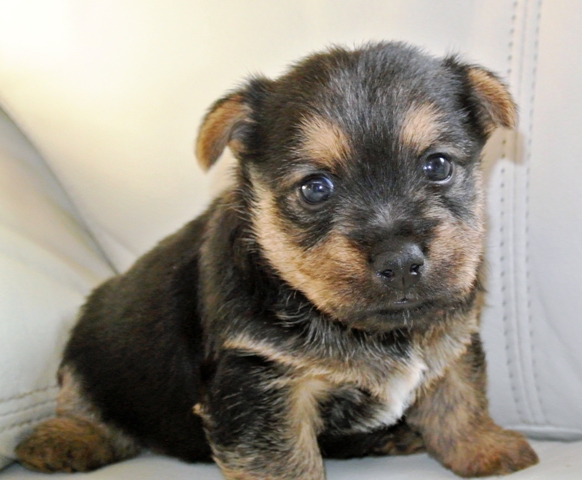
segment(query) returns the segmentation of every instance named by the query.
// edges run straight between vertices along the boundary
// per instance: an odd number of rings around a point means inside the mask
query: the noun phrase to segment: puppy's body
[[[535,454],[519,434],[498,428],[487,415],[483,356],[478,331],[483,225],[483,195],[479,167],[480,150],[495,125],[512,126],[515,108],[504,87],[487,70],[462,64],[452,58],[438,61],[402,44],[379,44],[351,52],[338,49],[306,59],[277,81],[257,79],[213,105],[200,131],[196,153],[204,166],[211,166],[228,143],[239,160],[234,185],[211,205],[207,212],[140,259],[130,271],[100,286],[89,298],[65,352],[62,366],[58,418],[41,425],[17,450],[24,464],[41,469],[88,469],[136,454],[142,445],[190,461],[214,458],[228,479],[323,479],[322,456],[345,457],[427,450],[449,468],[463,476],[508,473],[536,462]],[[97,432],[89,443],[82,435],[89,427]]]

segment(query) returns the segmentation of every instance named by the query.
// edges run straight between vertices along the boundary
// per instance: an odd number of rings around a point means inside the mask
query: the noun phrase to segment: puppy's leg
[[[508,474],[535,464],[539,459],[522,435],[516,432],[502,429],[490,419],[485,392],[485,368],[484,357],[479,337],[475,335],[467,351],[429,391],[425,393],[407,413],[407,421],[421,433],[429,453],[445,466],[461,476],[468,477]]]
[[[273,363],[254,356],[247,356],[228,353],[220,362],[206,401],[201,413],[204,420],[214,459],[227,480],[324,480],[323,463],[317,441],[317,434],[321,424],[318,407],[318,398],[325,394],[327,386],[323,381],[298,374],[293,375]]]
[[[27,468],[44,472],[53,472],[58,471],[71,472],[92,470],[107,464],[134,456],[140,451],[136,442],[112,426],[102,423],[96,410],[83,396],[72,370],[64,366],[60,372],[61,389],[57,399],[57,417],[43,422],[34,429],[30,436],[24,439],[16,448],[16,454],[20,462]]]

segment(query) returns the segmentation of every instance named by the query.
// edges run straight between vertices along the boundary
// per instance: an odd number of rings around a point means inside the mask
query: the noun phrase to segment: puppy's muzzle
[[[414,242],[409,239],[397,239],[382,242],[374,248],[371,257],[371,267],[375,275],[386,285],[399,291],[406,292],[421,279],[425,258],[420,247]]]

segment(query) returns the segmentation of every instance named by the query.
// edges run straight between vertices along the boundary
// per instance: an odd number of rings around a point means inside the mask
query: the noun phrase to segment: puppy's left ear
[[[480,66],[463,64],[452,57],[446,60],[449,66],[461,74],[467,93],[467,100],[479,126],[486,136],[490,135],[496,127],[515,128],[517,124],[517,108],[505,84],[493,73]]]
[[[195,152],[198,161],[204,170],[210,169],[228,146],[237,159],[244,150],[254,122],[253,114],[267,85],[268,80],[255,78],[242,88],[218,100],[210,107],[201,124],[196,141]]]

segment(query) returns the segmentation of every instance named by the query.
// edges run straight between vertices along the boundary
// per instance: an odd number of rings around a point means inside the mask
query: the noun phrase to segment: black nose
[[[412,241],[405,239],[396,239],[389,241],[385,241],[375,247],[372,253],[371,260],[372,267],[375,273],[386,285],[404,292],[419,281],[421,277],[424,264],[424,256],[419,246]]]

